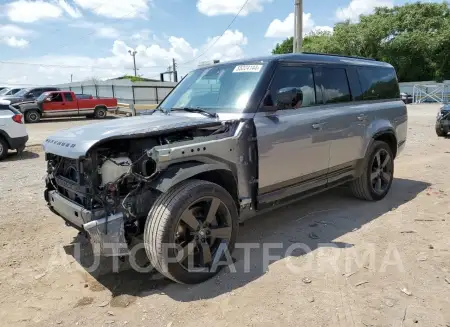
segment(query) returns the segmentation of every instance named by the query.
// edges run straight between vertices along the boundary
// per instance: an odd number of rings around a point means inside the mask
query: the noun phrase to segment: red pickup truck
[[[46,92],[37,98],[36,102],[36,106],[22,106],[26,122],[31,123],[37,122],[43,117],[81,116],[92,117],[100,119],[106,117],[108,111],[117,110],[117,99],[113,98],[94,98],[90,95],[78,95],[70,91],[53,91],[51,92]]]

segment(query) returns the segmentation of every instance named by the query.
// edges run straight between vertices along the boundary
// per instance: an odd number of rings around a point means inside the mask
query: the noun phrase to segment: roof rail
[[[358,59],[363,59],[367,60],[376,61],[376,59],[363,57],[357,56],[352,56],[336,54],[319,53],[311,52],[302,52],[302,54],[322,55],[327,56],[329,56],[342,57]]]

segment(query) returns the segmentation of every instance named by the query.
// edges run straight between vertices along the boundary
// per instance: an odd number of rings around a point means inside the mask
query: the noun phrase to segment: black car
[[[409,104],[413,103],[413,96],[407,93],[400,93],[401,99],[405,104]]]
[[[12,104],[25,101],[32,101],[39,97],[42,93],[46,92],[55,91],[59,91],[60,89],[56,87],[37,87],[33,88],[27,88],[23,89],[15,94],[14,95],[2,97],[3,100],[9,100]]]
[[[450,130],[450,104],[446,104],[440,108],[437,116],[436,123],[435,127],[436,133],[439,137],[443,137],[447,136]]]

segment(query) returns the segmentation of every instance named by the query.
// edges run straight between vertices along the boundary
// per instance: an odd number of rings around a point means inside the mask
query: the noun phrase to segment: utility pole
[[[303,0],[295,0],[294,22],[294,33],[293,48],[293,52],[296,53],[302,52],[303,26]]]
[[[135,55],[136,57],[137,51],[135,50],[128,50],[128,51],[133,58],[134,68],[134,76],[137,77],[137,73],[136,62]]]
[[[71,84],[73,80],[73,73],[72,75],[71,73],[70,78]]]
[[[173,80],[174,82],[178,82],[177,65],[174,57],[172,61],[172,66]]]

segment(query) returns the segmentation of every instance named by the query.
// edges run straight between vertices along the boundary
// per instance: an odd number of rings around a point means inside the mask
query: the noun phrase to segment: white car
[[[10,105],[10,101],[4,100],[0,100],[0,160],[4,159],[7,156],[8,150],[17,150],[19,153],[24,150],[26,142],[28,141],[28,136],[26,128],[24,124],[24,119],[23,114],[16,109]]]

